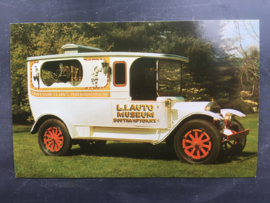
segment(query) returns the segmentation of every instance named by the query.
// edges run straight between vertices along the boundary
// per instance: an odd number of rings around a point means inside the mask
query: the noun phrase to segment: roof
[[[65,54],[59,54],[51,55],[39,56],[29,57],[28,56],[27,61],[39,60],[58,59],[70,58],[89,57],[132,57],[151,58],[156,58],[160,59],[160,58],[164,59],[181,60],[179,61],[189,62],[189,59],[186,57],[171,54],[157,53],[152,53],[132,52],[102,52],[102,50],[97,48],[73,44],[67,44],[61,47],[65,50]]]
[[[189,59],[186,57],[176,55],[159,53],[151,53],[133,52],[87,52],[83,53],[79,53],[63,54],[51,55],[41,56],[29,57],[28,56],[27,61],[40,60],[54,59],[67,58],[89,57],[136,57],[155,58],[170,59],[183,61],[185,62],[189,62]]]
[[[104,50],[98,48],[85,46],[81,45],[71,44],[67,44],[63,46],[62,45],[61,49],[65,50],[65,54],[70,53],[75,53],[90,52],[99,52]]]

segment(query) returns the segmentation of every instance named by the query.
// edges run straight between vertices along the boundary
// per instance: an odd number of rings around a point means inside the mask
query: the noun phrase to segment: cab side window
[[[165,59],[160,59],[158,65],[158,94],[161,96],[181,96],[181,92],[182,88],[181,86],[182,70],[182,63],[178,61]]]
[[[126,67],[126,63],[123,61],[119,62],[115,62],[113,65],[113,82],[114,86],[121,87],[122,87],[126,86],[127,81],[126,76],[127,72]]]

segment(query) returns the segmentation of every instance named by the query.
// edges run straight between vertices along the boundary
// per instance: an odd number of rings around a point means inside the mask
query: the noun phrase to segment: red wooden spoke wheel
[[[69,151],[71,147],[71,139],[68,131],[64,123],[59,120],[55,119],[49,119],[42,124],[39,130],[39,135],[38,137],[39,145],[42,151],[45,155],[56,156],[61,156],[66,155]]]
[[[199,119],[196,119],[189,121],[182,126],[181,126],[174,138],[174,145],[175,151],[180,160],[187,163],[198,164],[209,164],[214,162],[218,156],[220,151],[221,143],[221,139],[220,134],[217,128],[210,122],[205,120]]]
[[[209,153],[210,152],[212,147],[212,143],[208,134],[203,131],[198,129],[195,129],[186,133],[182,142],[182,146],[187,156],[193,159],[197,160],[205,158]]]
[[[52,152],[56,152],[60,151],[60,150],[63,146],[64,138],[62,134],[61,130],[55,127],[50,127],[45,131],[44,138],[44,143],[47,149]]]

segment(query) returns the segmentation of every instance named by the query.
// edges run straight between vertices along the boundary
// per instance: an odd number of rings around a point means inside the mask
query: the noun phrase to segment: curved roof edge
[[[98,48],[86,46],[73,44],[67,44],[61,47],[61,50],[62,48],[65,52],[65,54],[70,53],[75,53],[90,52],[100,52],[104,50]]]
[[[188,63],[189,61],[189,59],[187,57],[170,54],[156,53],[151,53],[133,52],[86,52],[82,53],[73,53],[59,54],[51,55],[39,56],[29,57],[28,56],[27,61],[40,60],[57,59],[64,58],[91,57],[136,57],[155,58],[160,58],[167,59],[178,60],[183,61]]]

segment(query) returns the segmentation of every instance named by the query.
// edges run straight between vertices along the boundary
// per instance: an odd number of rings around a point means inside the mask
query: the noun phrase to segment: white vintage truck
[[[67,44],[62,47],[64,54],[31,57],[27,57],[28,69],[28,90],[30,105],[35,122],[30,133],[39,133],[38,138],[40,147],[44,154],[55,156],[67,155],[73,144],[79,144],[82,148],[94,146],[101,147],[105,145],[107,140],[136,142],[158,144],[164,141],[168,144],[173,144],[177,155],[184,162],[196,164],[206,164],[213,163],[220,153],[229,154],[237,154],[244,149],[249,129],[245,130],[241,124],[233,117],[245,117],[244,113],[231,109],[223,109],[215,102],[186,102],[182,96],[183,65],[188,62],[188,58],[175,55],[154,53],[104,52],[97,48],[71,44]]]

